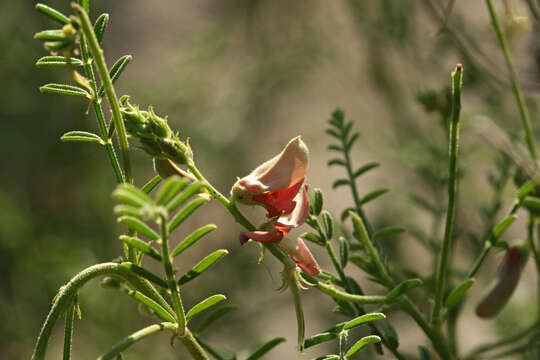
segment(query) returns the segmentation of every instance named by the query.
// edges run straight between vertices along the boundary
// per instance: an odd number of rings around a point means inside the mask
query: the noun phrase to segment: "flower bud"
[[[321,270],[319,265],[302,239],[303,238],[297,237],[296,242],[286,237],[277,245],[285,251],[298,266],[308,274],[312,276],[319,274]]]
[[[157,143],[165,156],[169,158],[178,164],[187,164],[187,157],[185,151],[181,147],[178,140],[170,138],[158,138]]]
[[[161,156],[162,154],[161,148],[159,146],[153,139],[148,139],[142,138],[140,139],[141,149],[143,150],[152,157]]]
[[[153,138],[153,133],[150,124],[144,111],[140,111],[137,107],[130,106],[121,108],[121,113],[128,133],[133,136],[141,139],[144,138],[150,139]]]
[[[163,138],[170,137],[171,133],[171,131],[167,123],[166,119],[161,118],[155,114],[152,107],[149,107],[148,114],[149,112],[149,119],[152,130],[154,134],[158,137]]]
[[[476,314],[482,318],[490,318],[495,316],[499,313],[509,300],[518,284],[521,273],[527,259],[527,250],[522,246],[513,246],[508,250],[498,271],[497,277],[484,298],[478,305],[476,309]]]

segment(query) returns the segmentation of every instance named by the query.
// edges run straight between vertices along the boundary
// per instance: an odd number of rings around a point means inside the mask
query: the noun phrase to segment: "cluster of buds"
[[[171,130],[166,119],[156,115],[152,107],[147,110],[140,110],[138,106],[130,105],[128,96],[124,96],[120,99],[121,107],[121,112],[127,131],[130,136],[138,139],[141,147],[144,151],[154,158],[155,167],[157,172],[163,177],[167,177],[173,174],[178,174],[180,169],[174,164],[185,165],[192,161],[193,155],[190,146],[179,140],[178,135]]]
[[[528,257],[528,253],[525,246],[512,246],[507,252],[498,270],[497,277],[476,309],[476,314],[482,318],[490,318],[496,316],[506,304],[512,295],[518,283],[524,266]]]
[[[231,191],[233,201],[249,205],[260,205],[266,209],[268,221],[261,226],[255,231],[241,233],[239,238],[242,245],[249,240],[264,243],[275,243],[290,256],[293,261],[308,274],[317,275],[320,271],[320,267],[303,241],[299,236],[295,241],[285,237],[291,230],[303,224],[309,214],[309,199],[307,193],[308,185],[304,184],[308,163],[308,149],[299,136],[290,141],[282,152],[253,170],[249,175],[237,180]]]

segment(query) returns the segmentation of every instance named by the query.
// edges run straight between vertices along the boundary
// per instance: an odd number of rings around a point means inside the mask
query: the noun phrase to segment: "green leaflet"
[[[175,257],[191,246],[200,239],[207,234],[217,228],[217,226],[213,224],[209,224],[198,229],[189,235],[182,241],[178,244],[171,254],[171,257]]]
[[[146,224],[140,220],[134,217],[130,216],[121,216],[117,221],[125,225],[134,231],[149,238],[149,239],[156,240],[160,239],[160,236]]]
[[[39,88],[42,93],[62,94],[67,95],[86,97],[88,99],[92,99],[91,95],[84,89],[79,87],[65,84],[50,83]]]
[[[36,65],[37,67],[56,66],[65,66],[69,64],[75,66],[82,66],[83,64],[82,60],[79,59],[74,57],[70,57],[68,63],[68,58],[67,58],[63,56],[45,56],[37,60]]]
[[[109,15],[105,13],[99,16],[95,22],[94,27],[94,31],[96,35],[98,42],[101,43],[109,20]]]
[[[178,283],[181,285],[185,284],[190,281],[197,277],[209,268],[220,259],[224,256],[228,254],[228,251],[224,249],[219,249],[204,258],[190,270],[184,275],[179,279]]]
[[[186,316],[186,320],[189,320],[194,316],[202,312],[215,305],[224,300],[226,300],[225,296],[221,294],[217,294],[207,298],[194,306],[187,312]]]
[[[348,359],[366,346],[373,343],[377,343],[381,341],[380,337],[375,335],[372,335],[364,337],[355,343],[348,351],[345,356],[346,359]]]
[[[383,313],[370,313],[368,314],[362,315],[354,319],[347,322],[343,327],[344,331],[358,326],[372,321],[383,319],[387,318],[386,317]]]
[[[65,142],[71,141],[72,142],[90,142],[97,143],[102,145],[106,145],[105,144],[101,137],[96,134],[88,132],[82,131],[71,131],[66,133],[60,138],[60,139]]]

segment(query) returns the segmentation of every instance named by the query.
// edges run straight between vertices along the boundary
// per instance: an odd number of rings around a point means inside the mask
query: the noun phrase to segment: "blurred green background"
[[[105,11],[111,16],[103,46],[109,65],[122,55],[131,54],[134,58],[116,85],[118,95],[128,94],[143,107],[152,104],[159,115],[169,115],[169,123],[191,142],[199,168],[225,194],[236,179],[281,150],[291,137],[301,134],[312,152],[308,183],[325,191],[327,207],[337,215],[352,202],[346,189],[332,190],[331,182],[342,175],[342,169],[327,167],[329,137],[323,133],[330,113],[340,106],[363,135],[353,151],[356,165],[378,160],[383,166],[358,182],[365,193],[383,185],[392,191],[365,208],[374,225],[404,225],[411,232],[384,241],[388,259],[399,267],[427,275],[433,259],[413,234],[432,231],[442,239],[441,224],[429,216],[409,195],[420,194],[436,206],[445,208],[446,136],[437,111],[430,113],[417,101],[417,92],[434,90],[444,102],[452,68],[459,62],[464,64],[462,152],[456,263],[466,269],[479,242],[469,239],[482,233],[485,225],[480,209],[491,204],[494,195],[486,179],[502,156],[478,137],[473,125],[479,115],[488,116],[519,142],[522,136],[520,118],[507,82],[507,73],[483,2],[457,2],[444,27],[446,1],[430,0],[412,1],[296,1],[275,0],[185,1],[91,1],[92,18]],[[0,359],[28,359],[57,289],[84,267],[116,258],[122,251],[117,236],[123,230],[115,224],[110,193],[116,184],[104,150],[90,144],[61,143],[58,137],[70,130],[98,131],[93,113],[85,115],[88,103],[81,99],[39,93],[38,87],[48,82],[70,82],[68,73],[60,68],[37,69],[33,63],[46,53],[40,42],[32,38],[35,32],[57,26],[36,11],[34,1],[1,1],[0,6],[0,70],[1,88],[0,105],[2,160],[0,164]],[[290,294],[273,291],[280,285],[280,266],[269,256],[258,266],[258,246],[240,246],[236,238],[240,229],[217,204],[209,204],[182,226],[173,243],[196,227],[212,221],[220,228],[175,263],[181,271],[189,268],[212,249],[227,248],[231,254],[205,275],[185,287],[183,294],[187,307],[214,293],[224,293],[238,308],[203,337],[217,347],[247,352],[273,337],[284,336],[289,340],[268,355],[267,359],[296,359],[294,312]],[[74,359],[93,359],[125,335],[153,321],[138,314],[137,306],[124,295],[101,289],[96,281],[84,288],[80,296],[83,319],[75,322]],[[472,310],[501,257],[493,254],[479,275],[484,285],[475,286],[459,324],[460,344],[465,350],[504,333],[504,328],[521,327],[534,315],[535,276],[531,262],[513,300],[497,321],[480,321]],[[538,98],[540,45],[533,15],[525,1],[509,1],[513,18],[499,1],[495,2],[511,44],[511,49],[530,108],[534,129],[539,127]],[[314,290],[303,292],[308,336],[325,329],[344,319],[331,311],[334,302]],[[183,359],[181,345],[172,350],[165,334],[144,341],[125,354],[131,359]],[[398,331],[403,352],[414,353],[418,344],[428,343],[415,325],[401,313],[388,316]],[[141,150],[134,157],[136,183],[140,185],[153,176],[151,162]],[[49,358],[57,358],[61,351],[63,326],[59,325],[50,347]],[[514,187],[510,180],[501,193],[503,212],[509,207]],[[306,359],[333,351],[333,343],[307,350]],[[380,291],[351,266],[351,274],[372,293]],[[70,14],[69,0],[44,2]],[[324,269],[331,265],[321,250],[312,249]],[[523,226],[514,226],[513,237],[524,237]]]

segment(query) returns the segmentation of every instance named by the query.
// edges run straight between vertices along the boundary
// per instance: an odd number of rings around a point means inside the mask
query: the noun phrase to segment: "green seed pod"
[[[316,188],[314,191],[313,196],[312,209],[312,213],[317,216],[321,213],[323,206],[323,194],[321,190],[322,189]]]

